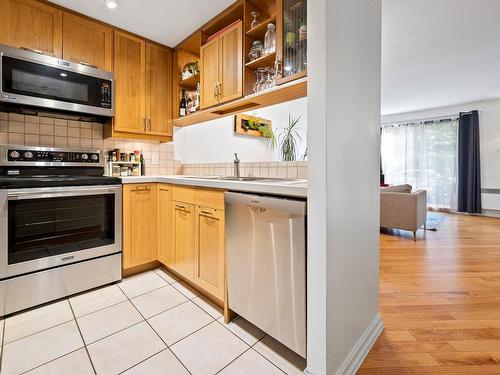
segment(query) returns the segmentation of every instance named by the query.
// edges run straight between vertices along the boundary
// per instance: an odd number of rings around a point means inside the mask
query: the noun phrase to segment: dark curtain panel
[[[468,213],[481,213],[481,191],[480,150],[479,127],[479,120],[478,111],[476,110],[470,112],[460,113],[459,120],[458,143],[458,211]]]

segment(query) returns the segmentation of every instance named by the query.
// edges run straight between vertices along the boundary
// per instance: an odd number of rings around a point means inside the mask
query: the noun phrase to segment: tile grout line
[[[251,347],[247,345],[249,347],[245,350],[239,355],[228,363],[215,373],[215,375],[219,374],[222,371],[229,366],[239,358],[245,354],[247,352],[252,349]]]
[[[35,332],[29,334],[25,336],[20,337],[14,340],[4,343],[4,345],[9,345],[20,340],[25,339],[32,336],[60,326],[70,322],[74,320],[73,318],[71,319],[54,325]],[[2,341],[5,341],[5,337],[4,337]]]
[[[73,308],[69,300],[70,299],[67,300],[74,318],[76,325],[81,337],[84,347],[95,375],[97,372],[93,363],[92,359],[88,350],[87,345],[84,338],[80,328],[76,317],[74,313]]]
[[[186,370],[190,375],[191,373],[186,366],[177,356],[170,348],[170,347],[163,339],[159,334],[133,303],[128,296],[125,297],[127,297],[129,301],[143,318],[146,323],[153,331],[164,344],[166,347],[165,349],[170,351]],[[138,364],[144,362],[142,361],[129,368],[130,369],[138,365]],[[155,355],[163,351],[163,350],[159,352],[154,354]],[[161,278],[162,277],[157,274],[157,276]],[[150,358],[153,356],[149,357]],[[125,370],[126,371],[129,369]]]
[[[27,370],[22,372],[21,374],[25,374],[29,372],[39,368],[53,362],[58,360],[68,355],[76,352],[82,349],[85,345],[83,346],[78,348],[74,350],[62,355],[55,358],[49,361],[43,363]]]

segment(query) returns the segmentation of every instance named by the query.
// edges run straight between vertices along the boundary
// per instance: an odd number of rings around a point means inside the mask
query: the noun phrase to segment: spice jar
[[[112,175],[113,177],[117,177],[120,176],[120,166],[116,165],[113,165],[112,168]]]
[[[264,49],[264,45],[263,44],[260,40],[257,40],[253,42],[252,45],[251,49],[250,49],[248,57],[249,57],[249,61],[252,61],[257,59],[261,57]]]

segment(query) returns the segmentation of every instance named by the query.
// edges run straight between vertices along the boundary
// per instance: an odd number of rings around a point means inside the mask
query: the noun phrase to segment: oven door
[[[0,65],[1,79],[0,101],[31,106],[110,117],[114,116],[113,103],[113,74],[80,64],[76,64],[49,56],[37,54],[37,53],[0,46],[1,61]]]
[[[122,186],[114,186],[67,187],[6,190],[0,190],[0,279],[16,276],[117,253],[121,253],[122,221]]]

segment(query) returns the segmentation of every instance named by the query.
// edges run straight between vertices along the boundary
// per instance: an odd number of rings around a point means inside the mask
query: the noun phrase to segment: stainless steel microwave
[[[0,75],[1,79],[0,96],[0,102],[5,104],[25,106],[74,113],[95,115],[103,117],[114,117],[114,83],[113,74],[88,65],[71,62],[29,50],[19,49],[0,45]]]

